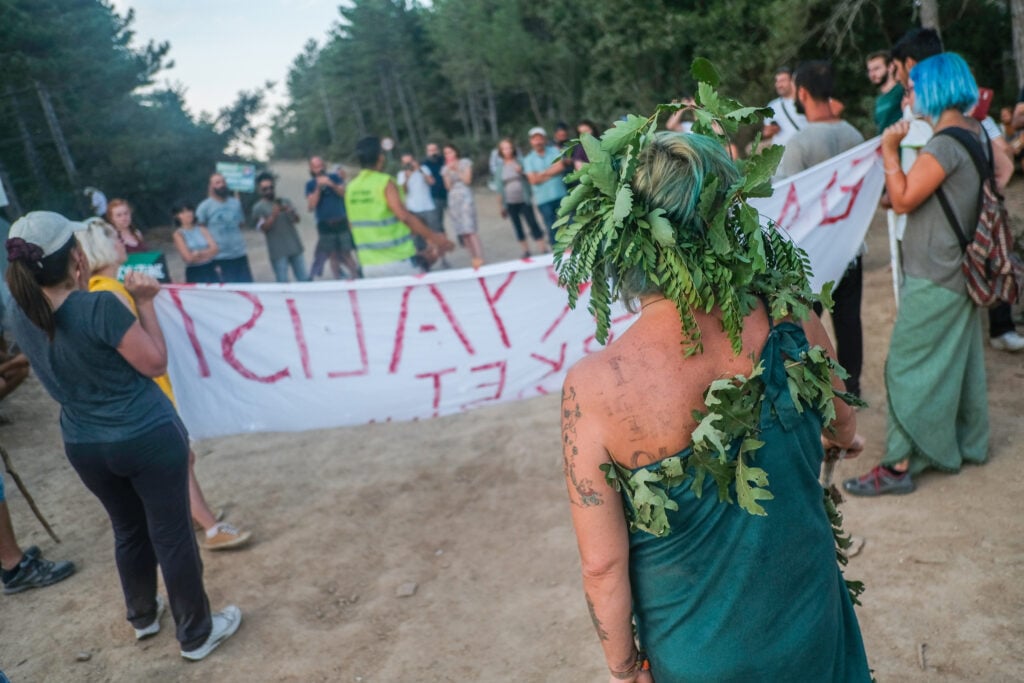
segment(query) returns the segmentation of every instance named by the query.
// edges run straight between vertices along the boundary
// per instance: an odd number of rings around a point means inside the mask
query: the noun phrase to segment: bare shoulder
[[[611,371],[609,364],[610,355],[609,354],[611,347],[608,347],[586,356],[581,359],[568,370],[564,383],[565,387],[574,387],[578,391],[585,391],[589,394],[591,390],[601,386],[607,379]]]

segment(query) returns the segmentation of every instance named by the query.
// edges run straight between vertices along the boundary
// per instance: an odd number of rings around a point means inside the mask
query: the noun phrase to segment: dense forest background
[[[710,58],[724,76],[723,91],[749,104],[763,104],[773,98],[772,77],[775,68],[808,59],[831,59],[836,69],[839,97],[847,104],[846,117],[867,134],[874,134],[870,114],[874,92],[864,73],[866,54],[886,47],[923,20],[918,11],[935,11],[947,49],[962,53],[975,70],[978,82],[996,90],[996,105],[1013,103],[1018,91],[1011,32],[1011,0],[645,0],[433,0],[348,0],[339,7],[338,22],[323,44],[311,40],[290,67],[286,104],[274,113],[271,134],[274,158],[295,158],[317,153],[339,160],[349,159],[356,139],[370,133],[392,137],[400,149],[420,151],[428,140],[456,142],[466,155],[483,156],[501,136],[510,135],[523,145],[528,127],[590,118],[604,127],[626,112],[643,111],[692,91],[688,67],[695,55]],[[172,63],[173,47],[167,43],[135,44],[131,13],[121,16],[102,0],[0,0],[0,175],[22,211],[44,207],[81,215],[85,210],[81,189],[90,184],[132,199],[143,222],[163,221],[165,208],[175,197],[199,195],[215,162],[234,158],[224,152],[254,138],[254,119],[266,105],[263,91],[240,92],[233,105],[213,115],[192,116],[185,106],[181,89],[152,86],[158,74]]]

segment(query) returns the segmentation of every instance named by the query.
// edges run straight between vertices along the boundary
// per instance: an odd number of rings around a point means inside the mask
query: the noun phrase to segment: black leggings
[[[861,396],[860,378],[863,364],[863,335],[861,317],[861,306],[863,279],[863,261],[859,255],[848,267],[839,284],[832,292],[834,305],[832,313],[833,326],[836,338],[836,350],[838,363],[848,372],[849,376],[845,382],[848,392]],[[822,307],[816,303],[814,307],[819,316],[822,312]]]
[[[1001,301],[988,309],[989,325],[989,334],[990,338],[997,338],[1008,332],[1015,331],[1015,327],[1011,313],[1011,306],[1005,302]]]
[[[526,240],[521,220],[525,219],[530,231],[531,236],[535,241],[544,240],[544,234],[537,221],[532,205],[525,203],[508,203],[506,207],[518,240],[522,242]]]
[[[177,628],[176,634],[183,650],[192,650],[204,644],[212,628],[210,610],[202,579],[203,568],[192,526],[189,499],[188,443],[183,426],[175,419],[133,439],[109,443],[65,443],[67,458],[85,485],[103,504],[111,520],[115,541],[115,558],[124,594],[128,621],[136,628],[148,627],[156,616],[157,566],[161,568],[169,598],[169,603]]]

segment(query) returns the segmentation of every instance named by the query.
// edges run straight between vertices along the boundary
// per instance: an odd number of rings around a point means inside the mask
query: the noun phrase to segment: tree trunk
[[[478,103],[475,95],[471,90],[467,89],[466,94],[467,107],[473,139],[478,142],[481,138],[481,124]]]
[[[535,125],[541,125],[544,116],[541,115],[539,103],[533,89],[527,85],[525,89],[535,121]]]
[[[498,121],[496,107],[495,95],[490,78],[488,76],[484,81],[485,94],[487,102],[487,107],[488,121],[490,128],[492,140],[499,140]]]
[[[941,29],[939,21],[938,0],[919,0],[920,4],[920,23],[923,28],[929,28],[933,29],[941,35]]]
[[[401,77],[396,73],[394,79],[395,90],[411,142],[412,149],[420,149],[420,140],[408,100],[406,96]]]
[[[469,138],[471,135],[471,130],[466,105],[466,100],[460,96],[458,99],[458,109],[459,117],[463,127],[465,135]]]
[[[363,112],[356,99],[351,97],[350,102],[353,112],[354,118],[360,137],[364,137],[368,135],[367,128]]]
[[[54,110],[48,89],[38,81],[34,81],[34,86],[52,138],[68,177],[70,185],[77,197],[79,186],[77,170],[63,134],[62,128]]]
[[[1024,88],[1024,0],[1010,0],[1012,33],[1013,51],[1014,62],[1016,68],[1017,82],[1018,88]]]
[[[23,214],[22,208],[8,173],[2,162],[0,162],[0,182],[7,197],[9,209],[8,214],[12,219],[20,218]]]
[[[384,109],[392,139],[396,145],[400,142],[397,129],[397,123],[391,97],[390,78],[384,63],[378,65],[378,71],[380,79],[380,90]]]
[[[334,146],[337,140],[334,117],[329,98],[321,80],[319,84],[319,91],[324,111],[325,120],[330,139],[331,146]]]
[[[6,90],[10,103],[10,107],[25,149],[26,160],[34,178],[44,197],[52,195],[53,189],[43,168],[42,162],[23,117],[15,94],[12,87],[8,86]]]

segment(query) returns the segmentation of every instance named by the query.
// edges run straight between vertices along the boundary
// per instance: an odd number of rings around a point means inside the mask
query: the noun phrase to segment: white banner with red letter
[[[570,311],[548,257],[416,277],[293,285],[201,286],[170,286],[157,297],[157,310],[168,348],[170,372],[181,415],[193,437],[201,438],[245,432],[303,430],[397,420],[416,420],[559,391],[566,370],[584,355],[599,349],[585,293],[575,311]],[[632,317],[621,308],[616,311],[613,333],[624,329]]]
[[[580,358],[599,349],[584,293],[575,311],[568,311],[565,292],[559,288],[549,257],[407,278],[281,285],[169,286],[157,297],[157,309],[167,342],[170,372],[182,417],[194,438],[263,431],[295,431],[389,421],[422,419],[559,391],[566,370]],[[774,220],[810,253],[817,289],[823,281],[839,278],[859,248],[876,207],[883,178],[875,140],[776,185],[775,197],[757,203],[762,215]],[[611,333],[621,333],[634,318],[618,306]]]
[[[839,282],[849,263],[858,253],[874,215],[884,184],[884,175],[879,148],[880,138],[876,137],[833,158],[774,184],[772,197],[750,201],[765,218],[771,219],[809,254],[813,270],[812,287],[816,292],[828,281]]]

